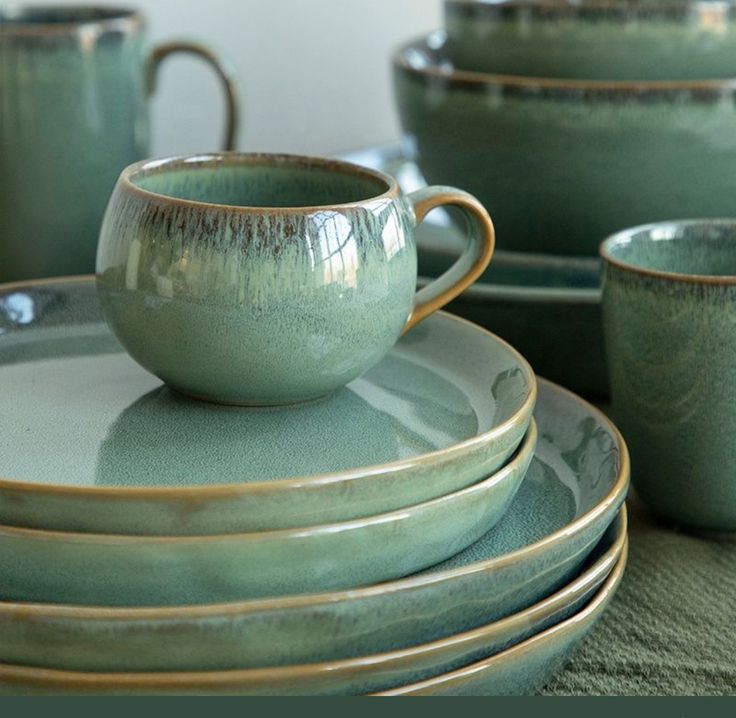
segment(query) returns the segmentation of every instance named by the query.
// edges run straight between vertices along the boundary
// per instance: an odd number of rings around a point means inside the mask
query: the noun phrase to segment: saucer
[[[0,286],[0,415],[13,416],[0,433],[0,524],[48,530],[145,535],[193,535],[274,530],[346,521],[396,510],[455,492],[496,471],[516,449],[527,428],[535,402],[536,386],[531,367],[512,347],[481,329],[447,314],[436,313],[407,334],[378,366],[325,400],[287,408],[242,409],[199,402],[174,393],[125,354],[102,319],[93,278]]]
[[[300,595],[216,605],[144,608],[117,608],[0,602],[0,661],[35,663],[53,647],[56,665],[81,670],[171,671],[246,668],[337,660],[354,656],[358,645],[364,654],[392,651],[474,629],[532,605],[571,580],[612,521],[625,497],[629,478],[628,453],[619,432],[602,413],[567,391],[542,380],[535,414],[540,433],[534,459],[510,509],[496,527],[459,555],[422,573],[373,586],[314,595]],[[166,635],[165,648],[159,638]]]
[[[492,263],[479,280],[448,305],[447,309],[493,331],[519,349],[539,374],[591,398],[607,398],[608,380],[606,369],[601,310],[600,263],[596,257],[566,256],[496,250]],[[416,229],[419,266],[419,285],[424,286],[450,266],[465,245],[465,240],[445,210],[436,209]],[[400,143],[365,149],[343,155],[344,159],[383,171],[396,177],[403,191],[408,192],[427,185],[413,159],[415,152],[411,142],[406,139]],[[585,351],[571,351],[569,346],[583,346]]]
[[[232,690],[253,695],[296,695],[355,694],[401,686],[463,666],[493,654],[537,634],[577,613],[593,596],[620,560],[626,545],[626,510],[622,508],[617,519],[596,548],[585,568],[575,579],[555,593],[525,610],[474,630],[429,643],[378,655],[362,655],[342,661],[242,670],[178,673],[126,673],[117,676],[113,673],[101,674],[97,665],[94,673],[60,672],[56,649],[48,650],[38,658],[49,668],[61,691],[67,690],[79,679],[75,687],[106,691],[170,690],[185,680],[195,690]],[[0,671],[0,686],[14,671],[8,665],[8,653],[0,642]],[[24,673],[22,669],[15,675],[32,680],[42,672],[28,667]],[[94,663],[94,651],[90,651],[90,664]],[[16,664],[34,665],[15,659]]]

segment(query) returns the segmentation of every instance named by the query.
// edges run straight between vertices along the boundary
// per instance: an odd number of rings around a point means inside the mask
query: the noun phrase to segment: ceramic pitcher
[[[189,42],[173,42],[147,48],[143,15],[133,10],[84,7],[52,8],[12,7],[0,10],[0,282],[34,277],[94,272],[96,244],[103,212],[120,169],[148,155],[149,134],[148,105],[159,66],[170,54],[185,53],[199,56],[213,68],[223,83],[227,102],[224,148],[233,148],[237,127],[237,91],[231,74],[205,46]]]

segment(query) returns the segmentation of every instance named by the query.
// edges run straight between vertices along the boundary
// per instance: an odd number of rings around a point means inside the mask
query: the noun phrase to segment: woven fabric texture
[[[630,548],[629,560],[624,579],[613,602],[592,633],[579,648],[566,668],[554,678],[542,692],[547,695],[736,695],[736,539],[710,539],[673,531],[655,520],[635,498],[629,501]]]

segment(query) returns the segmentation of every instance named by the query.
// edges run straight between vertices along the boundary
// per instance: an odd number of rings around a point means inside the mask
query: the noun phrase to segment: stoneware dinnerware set
[[[427,181],[457,184],[477,196],[493,216],[498,235],[498,255],[487,275],[448,309],[479,323],[515,343],[527,355],[537,372],[591,397],[606,401],[610,394],[603,341],[600,281],[596,258],[599,245],[608,235],[630,226],[668,219],[733,216],[733,168],[736,164],[736,67],[731,50],[736,29],[734,4],[687,0],[658,3],[616,0],[444,0],[445,29],[406,44],[393,57],[397,108],[410,142],[400,153],[405,162],[416,162]],[[432,239],[419,237],[421,269],[434,274],[448,259]],[[372,148],[373,167],[396,162],[397,148]],[[568,350],[567,332],[585,351]]]
[[[195,52],[214,67],[228,95],[226,148],[234,145],[239,104],[233,75],[205,47],[183,42],[147,49],[139,12],[86,8],[0,8],[0,148],[0,431],[0,694],[345,694],[426,695],[534,693],[559,669],[609,605],[622,579],[628,553],[626,498],[630,471],[627,443],[604,413],[534,370],[598,399],[608,396],[607,357],[615,415],[632,445],[637,491],[667,520],[699,531],[736,532],[736,489],[729,466],[734,415],[736,220],[661,221],[673,214],[704,217],[728,214],[736,143],[729,51],[730,12],[707,14],[699,2],[659,5],[446,0],[446,30],[400,48],[392,62],[406,144],[358,151],[345,160],[225,151],[147,161],[147,103],[160,61],[174,51]],[[602,244],[603,286],[595,253]]]

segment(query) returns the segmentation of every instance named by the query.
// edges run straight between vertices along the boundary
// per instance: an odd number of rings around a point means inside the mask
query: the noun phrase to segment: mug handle
[[[226,121],[223,150],[233,150],[236,145],[239,122],[239,92],[234,72],[206,46],[196,42],[184,41],[172,41],[155,46],[148,57],[147,68],[147,90],[149,95],[155,91],[158,71],[162,61],[172,54],[181,53],[198,56],[211,66],[219,78],[225,93],[226,105]]]
[[[405,333],[415,325],[459,295],[478,278],[489,265],[495,246],[495,230],[489,214],[478,200],[467,192],[446,186],[432,186],[422,188],[407,195],[407,199],[413,209],[415,217],[415,226],[419,225],[431,209],[450,204],[460,209],[468,221],[469,227],[467,246],[454,264],[439,277],[416,293],[413,308],[402,333]]]

